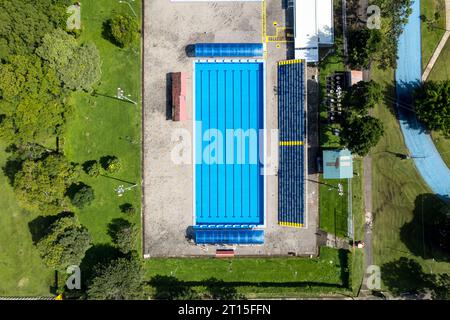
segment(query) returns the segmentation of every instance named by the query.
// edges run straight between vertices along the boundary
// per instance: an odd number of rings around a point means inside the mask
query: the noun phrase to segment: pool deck
[[[262,37],[261,17],[262,4],[258,2],[202,2],[190,3],[172,2],[165,0],[145,1],[144,32],[144,98],[143,195],[143,251],[145,257],[171,257],[206,256],[215,254],[215,246],[196,246],[186,240],[186,234],[193,221],[193,163],[175,164],[171,159],[175,153],[177,157],[191,159],[194,151],[186,144],[185,148],[174,149],[180,142],[184,143],[192,139],[193,98],[191,94],[187,95],[188,122],[174,122],[168,119],[167,97],[171,95],[167,85],[169,72],[188,72],[187,93],[192,92],[192,66],[193,58],[186,55],[185,46],[199,42],[260,42]],[[300,255],[317,255],[317,228],[318,224],[317,203],[317,182],[308,181],[308,205],[307,228],[303,229],[282,227],[278,225],[278,181],[276,175],[269,175],[267,179],[265,245],[249,247],[239,246],[235,253],[244,256],[285,256],[290,252]],[[266,63],[266,99],[267,113],[266,126],[269,130],[278,127],[276,86],[277,82],[276,61],[287,59],[286,46],[283,42],[278,49],[275,43],[268,43],[269,52]],[[281,7],[281,1],[268,0],[267,33],[272,34],[276,33],[271,23],[276,21],[281,25],[285,20],[285,12]],[[308,154],[316,149],[313,139],[308,145]],[[270,131],[267,140],[267,148],[270,149],[271,140]],[[308,162],[314,166],[315,158],[311,155]],[[308,180],[314,180],[315,173],[311,171]],[[308,114],[313,118],[318,115],[313,112]],[[191,137],[186,137],[182,132],[189,133]],[[315,127],[314,123],[309,123],[309,127]]]

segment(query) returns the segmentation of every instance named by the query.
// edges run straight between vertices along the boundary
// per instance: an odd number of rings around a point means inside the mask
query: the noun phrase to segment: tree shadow
[[[66,191],[65,196],[69,197],[72,201],[74,197],[82,188],[86,187],[90,187],[88,186],[82,182],[77,182],[79,183],[72,183],[68,188]]]
[[[417,261],[404,257],[402,257],[397,260],[383,264],[380,269],[383,282],[389,290],[391,292],[396,296],[407,293],[423,293],[428,289],[433,288],[434,284],[432,275],[424,273],[421,265]]]
[[[80,268],[82,276],[82,286],[86,289],[96,273],[97,269],[103,266],[109,265],[110,262],[124,256],[118,249],[109,244],[97,244],[88,249],[80,265]]]
[[[109,162],[117,158],[118,157],[109,155],[108,156],[104,156],[100,158],[100,164],[105,171],[106,169],[107,171]]]
[[[178,280],[177,278],[172,276],[156,275],[150,279],[147,284],[151,285],[155,291],[153,295],[153,299],[166,300],[191,300],[200,298],[198,293],[189,286],[183,281]]]
[[[348,264],[349,262],[349,251],[344,249],[339,249],[338,254],[340,266],[340,270],[341,274],[340,276],[342,284],[342,286],[348,288],[349,286],[349,275],[350,277]]]
[[[115,39],[112,34],[111,25],[112,19],[108,19],[102,23],[102,32],[101,34],[104,39],[119,47],[120,47],[120,45]]]
[[[227,285],[228,284],[224,281],[213,277],[206,280],[205,279],[205,283],[207,294],[210,299],[221,300],[241,300],[245,299],[245,296],[239,293],[235,287]]]
[[[119,208],[121,212],[122,213],[128,213],[135,208],[134,207],[131,203],[125,203],[120,205],[119,204]]]
[[[402,241],[414,255],[422,257],[424,259],[434,259],[438,261],[450,261],[450,217],[447,216],[444,211],[446,205],[444,201],[434,194],[421,194],[415,198],[415,206],[413,212],[413,219],[409,222],[404,224],[400,230],[400,236]]]
[[[73,217],[75,213],[69,212],[62,212],[56,215],[39,216],[33,220],[28,223],[28,227],[32,237],[33,244],[37,244],[44,236],[48,234],[50,226],[56,221],[64,217]]]
[[[97,161],[95,160],[91,160],[87,161],[82,164],[82,168],[85,173],[88,174],[90,169],[93,168],[91,167],[97,163]]]
[[[2,168],[2,170],[4,174],[8,179],[10,185],[12,186],[14,185],[15,177],[18,172],[22,170],[23,162],[23,160],[15,158],[11,158],[7,160],[5,164]]]

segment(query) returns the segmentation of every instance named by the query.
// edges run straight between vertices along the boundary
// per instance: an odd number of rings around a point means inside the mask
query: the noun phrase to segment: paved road
[[[437,60],[447,41],[450,36],[450,0],[446,0],[445,2],[446,18],[446,30],[438,45],[433,54],[427,66],[422,75],[422,81],[428,80],[427,79]]]

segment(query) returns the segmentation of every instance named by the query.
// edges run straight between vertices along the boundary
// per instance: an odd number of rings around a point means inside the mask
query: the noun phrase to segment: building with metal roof
[[[334,41],[333,5],[333,0],[295,0],[294,5],[294,25],[295,59],[304,59],[308,62],[319,62],[319,47],[323,45],[333,45]]]
[[[323,173],[324,179],[345,179],[353,177],[353,161],[351,152],[347,148],[342,150],[327,150],[323,151]]]

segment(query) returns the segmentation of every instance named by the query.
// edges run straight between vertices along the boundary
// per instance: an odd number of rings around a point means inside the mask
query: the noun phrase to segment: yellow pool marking
[[[302,59],[291,59],[293,60],[289,60],[279,61],[278,63],[279,67],[281,65],[286,65],[300,63],[306,62]]]
[[[278,145],[283,146],[300,146],[304,144],[303,141],[282,141],[278,143],[280,144]]]
[[[266,42],[294,42],[294,38],[292,28],[290,28],[283,26],[275,26],[276,30],[275,35],[267,36],[266,34]]]
[[[287,222],[278,222],[279,225],[282,226],[292,227],[301,228],[303,227],[303,224],[299,223]]]

